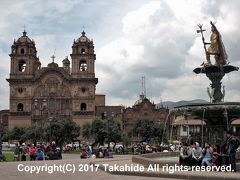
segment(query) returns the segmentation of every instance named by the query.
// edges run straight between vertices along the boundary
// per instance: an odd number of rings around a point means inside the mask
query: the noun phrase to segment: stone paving
[[[133,172],[129,171],[119,172],[110,172],[107,168],[107,172],[112,174],[119,175],[135,176],[148,177],[154,177],[174,179],[188,179],[201,180],[206,179],[219,180],[224,179],[235,180],[239,180],[240,178],[240,173],[228,172],[194,172],[196,171],[179,172],[179,171],[172,173],[164,171],[160,168],[158,170],[157,166],[152,172],[151,168],[149,172],[148,167],[145,167],[144,171],[142,172]],[[92,162],[90,163],[96,164],[96,163],[101,165],[104,164],[108,164],[110,168],[116,164],[120,166],[124,166],[126,164],[131,165],[137,165],[136,163],[132,163],[132,161],[128,159],[129,160],[117,160],[98,162]],[[104,166],[103,166],[99,168],[103,169],[101,170],[106,170]]]
[[[74,180],[79,179],[96,180],[94,179],[103,180],[101,179],[108,180],[112,179],[121,180],[121,179],[128,180],[136,180],[163,179],[227,179],[239,179],[240,175],[239,173],[234,173],[212,172],[210,173],[204,172],[205,173],[188,171],[189,172],[175,172],[171,174],[167,172],[162,172],[161,168],[159,172],[148,172],[146,169],[142,172],[131,172],[127,171],[119,172],[108,172],[109,170],[108,168],[106,173],[104,170],[103,164],[114,165],[140,165],[136,163],[132,163],[131,158],[133,157],[130,155],[120,156],[116,156],[112,159],[79,159],[79,155],[70,155],[64,154],[62,160],[50,161],[37,161],[15,162],[4,162],[0,163],[0,180],[38,180],[42,179],[57,180]],[[49,173],[47,172],[49,167],[58,166],[56,167],[65,166],[69,165],[68,170],[75,167],[75,172],[61,172],[59,168],[57,172]],[[44,167],[37,175],[36,172],[31,173],[18,170],[18,166],[20,170],[22,170],[27,167]],[[96,164],[100,166],[96,172],[95,166],[91,166],[91,164]],[[82,171],[83,172],[78,172],[82,167],[86,167],[89,168]],[[93,167],[93,170],[90,168]]]
[[[23,165],[20,167],[29,166],[53,166],[54,164],[57,166],[69,164],[71,164],[77,167],[80,165],[84,165],[89,166],[91,161],[97,162],[100,159],[79,159],[79,155],[63,155],[63,160],[47,161],[41,161],[9,162],[0,162],[0,180],[45,180],[43,179],[52,180],[74,180],[79,179],[79,180],[83,179],[92,180],[112,180],[113,178],[116,180],[149,180],[149,178],[148,177],[128,176],[114,175],[103,171],[99,169],[97,172],[85,171],[81,172],[77,172],[77,171],[73,173],[71,172],[61,173],[63,172],[55,172],[51,174],[50,174],[46,172],[40,172],[39,174],[26,172],[19,172],[17,168],[21,163]],[[114,159],[122,160],[121,161],[129,160],[132,158],[129,156],[119,156]],[[110,159],[104,159],[107,162],[112,160]],[[165,180],[165,178],[160,178],[160,180]],[[157,178],[152,178],[155,179]]]

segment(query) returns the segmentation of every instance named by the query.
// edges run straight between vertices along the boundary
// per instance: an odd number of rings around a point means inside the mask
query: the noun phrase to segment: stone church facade
[[[95,76],[95,64],[96,56],[94,52],[94,46],[93,41],[86,37],[84,30],[80,37],[74,41],[72,46],[71,61],[66,57],[62,62],[61,68],[57,63],[54,62],[54,54],[52,57],[52,62],[47,65],[47,67],[41,67],[41,63],[37,55],[37,50],[35,46],[35,42],[28,37],[26,32],[24,31],[22,36],[15,41],[11,47],[10,60],[11,58],[10,69],[10,77],[6,80],[9,82],[10,90],[10,105],[9,110],[8,125],[10,129],[16,126],[23,126],[30,125],[33,123],[37,123],[43,126],[50,121],[52,117],[70,118],[78,124],[81,125],[92,120],[95,115],[95,110],[97,105],[105,106],[105,95],[97,95],[95,91],[98,80]]]
[[[132,107],[124,108],[122,112],[122,125],[123,129],[130,137],[133,136],[133,129],[138,120],[148,120],[156,122],[161,124],[165,124],[169,113],[169,109],[165,107],[161,106],[157,106],[147,98],[143,95],[140,95],[140,98],[135,103]]]
[[[10,76],[7,80],[10,87],[10,101],[9,110],[4,110],[0,111],[0,117],[5,128],[11,129],[15,126],[27,126],[36,123],[42,126],[46,126],[55,117],[71,119],[80,125],[90,122],[96,117],[104,119],[115,118],[120,124],[123,130],[131,136],[134,125],[137,120],[144,119],[153,120],[159,122],[165,122],[169,110],[166,108],[157,108],[156,105],[142,95],[132,108],[125,108],[122,106],[105,106],[105,95],[101,94],[96,94],[96,86],[99,80],[95,76],[95,64],[96,56],[94,52],[94,45],[92,40],[89,40],[84,31],[78,39],[73,41],[71,59],[65,58],[62,62],[62,67],[54,62],[54,54],[52,57],[52,62],[45,67],[41,67],[41,62],[37,55],[37,51],[34,40],[31,40],[24,31],[22,36],[15,41],[11,47],[10,60]]]

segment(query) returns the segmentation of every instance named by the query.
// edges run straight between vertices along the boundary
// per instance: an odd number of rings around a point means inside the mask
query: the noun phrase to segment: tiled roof
[[[176,121],[171,125],[202,125],[203,122],[203,125],[206,125],[206,122],[205,121],[201,122],[203,121],[199,119],[193,119],[185,120],[181,119],[181,120]]]

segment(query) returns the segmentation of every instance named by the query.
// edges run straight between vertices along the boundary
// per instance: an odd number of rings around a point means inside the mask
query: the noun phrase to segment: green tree
[[[155,140],[153,141],[158,141],[160,144],[163,130],[163,125],[153,121],[151,120],[145,119],[143,120],[138,120],[135,124],[133,130],[134,137],[135,136],[139,136],[140,135],[143,139],[144,140],[150,141],[151,138]]]
[[[92,123],[92,134],[95,140],[95,143],[99,143],[103,145],[105,141],[106,142],[109,144],[111,142],[113,142],[115,144],[120,141],[122,140],[122,131],[120,127],[120,124],[113,118],[105,119],[95,118]]]
[[[80,136],[80,126],[79,126],[73,121],[69,119],[65,119],[53,118],[51,122],[47,128],[46,129],[46,133],[48,138],[55,141],[57,146],[58,146],[61,148],[64,143],[67,142],[73,142],[76,138]]]
[[[32,141],[36,146],[37,141],[43,141],[43,139],[47,138],[45,137],[45,133],[42,132],[46,131],[39,125],[37,124],[33,124],[30,126],[26,127],[25,132],[23,136],[26,138],[24,139],[32,140]]]
[[[115,147],[116,143],[122,140],[122,131],[120,127],[120,125],[121,124],[117,123],[116,119],[112,118],[108,119],[107,120],[107,143],[110,144],[108,143],[113,142]]]
[[[82,128],[82,136],[88,139],[92,136],[92,125],[89,123],[87,123],[83,125]]]
[[[127,146],[131,144],[132,140],[132,138],[125,133],[123,131],[121,139],[123,143],[124,146]]]
[[[20,144],[25,141],[27,140],[26,135],[25,137],[26,127],[19,126],[15,126],[12,130],[8,131],[7,135],[8,137],[8,139],[12,140],[16,140],[20,142]]]
[[[92,134],[95,140],[95,143],[99,143],[103,145],[104,143],[104,141],[107,136],[107,125],[106,120],[103,120],[99,118],[95,118],[92,123]]]

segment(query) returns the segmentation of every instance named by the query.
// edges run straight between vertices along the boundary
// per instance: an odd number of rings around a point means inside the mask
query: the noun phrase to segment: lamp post
[[[49,138],[49,142],[53,141],[52,140],[52,133],[51,126],[52,118],[49,118],[49,122],[48,120],[49,124],[49,131],[50,129]]]
[[[107,135],[106,140],[107,138],[108,148],[109,146],[108,140],[110,138],[108,137],[109,133],[108,131],[110,130],[108,130],[109,126],[108,128],[109,124],[108,123],[107,112],[105,111],[103,115],[104,115],[104,119],[107,120]]]
[[[47,109],[47,103],[46,99],[43,99],[42,106],[43,115],[42,119],[43,123],[43,128],[46,122],[45,115],[44,117],[45,114],[44,113]]]
[[[42,128],[45,123],[46,122],[43,122],[44,115],[44,111],[47,110],[47,100],[45,99],[43,99],[42,103],[41,103],[39,108],[38,109],[39,104],[39,100],[37,98],[36,100],[35,98],[34,103],[35,110],[39,109],[40,113],[41,122],[41,126]]]

